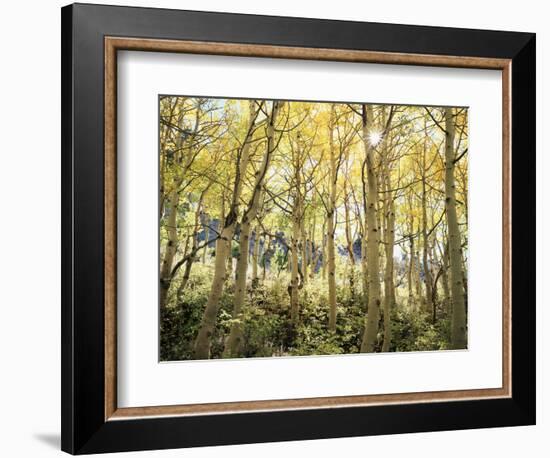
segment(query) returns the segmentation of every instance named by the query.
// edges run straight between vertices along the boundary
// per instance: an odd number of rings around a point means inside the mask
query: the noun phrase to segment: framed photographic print
[[[535,424],[535,34],[77,4],[62,8],[62,449],[76,454]]]

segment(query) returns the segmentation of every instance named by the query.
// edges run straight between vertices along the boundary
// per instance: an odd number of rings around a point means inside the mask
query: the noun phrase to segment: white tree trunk
[[[247,132],[241,148],[240,154],[237,158],[236,169],[236,177],[232,199],[228,214],[225,218],[221,232],[220,238],[217,242],[213,281],[194,347],[194,359],[209,359],[210,353],[211,339],[215,326],[225,279],[228,259],[231,253],[231,244],[238,216],[238,205],[242,191],[243,181],[249,161],[250,147],[254,125],[258,112],[254,108],[254,100],[249,103],[249,119]]]
[[[363,142],[365,150],[367,166],[367,181],[368,185],[367,204],[367,258],[369,298],[367,318],[361,348],[361,352],[374,352],[378,332],[379,310],[381,303],[380,283],[379,276],[380,269],[379,254],[379,228],[377,223],[378,183],[377,177],[374,168],[374,159],[373,148],[369,142],[370,126],[370,120],[372,116],[372,108],[363,105]]]
[[[461,241],[456,208],[454,169],[455,152],[454,149],[455,129],[452,108],[445,108],[445,181],[446,203],[446,213],[448,229],[452,307],[451,332],[451,345],[453,349],[462,349],[467,348],[467,332],[462,264]]]
[[[329,310],[329,321],[328,326],[330,332],[336,332],[337,307],[336,300],[336,280],[335,257],[335,246],[334,242],[335,230],[336,197],[337,175],[337,157],[336,157],[333,134],[334,130],[333,120],[334,114],[334,104],[331,111],[331,120],[329,124],[329,128],[330,174],[330,191],[327,215],[327,231],[326,235],[327,239],[328,270]]]
[[[384,296],[384,338],[382,351],[387,352],[390,350],[392,334],[391,333],[391,313],[395,305],[394,265],[393,257],[394,253],[395,231],[395,205],[392,197],[389,197],[391,200],[388,211],[387,220],[385,252],[386,262],[386,266],[384,280],[385,291]]]
[[[273,102],[273,106],[266,133],[267,137],[267,144],[262,162],[256,174],[252,195],[242,218],[239,245],[239,254],[237,260],[233,317],[233,322],[227,342],[224,351],[224,357],[236,357],[240,354],[243,342],[243,335],[242,310],[246,293],[246,281],[247,277],[251,224],[256,217],[258,212],[263,182],[266,175],[275,146],[274,142],[275,130],[275,123],[280,106],[280,102]]]

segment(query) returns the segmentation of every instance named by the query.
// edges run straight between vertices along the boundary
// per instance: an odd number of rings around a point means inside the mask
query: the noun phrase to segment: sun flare
[[[374,146],[378,145],[382,139],[382,133],[377,131],[372,131],[374,132],[369,133],[368,137],[371,145]]]

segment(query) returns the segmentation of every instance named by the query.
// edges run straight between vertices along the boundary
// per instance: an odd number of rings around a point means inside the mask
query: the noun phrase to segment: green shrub
[[[299,320],[295,327],[290,320],[290,298],[288,293],[289,275],[285,270],[274,276],[265,284],[259,283],[254,287],[249,286],[243,311],[243,336],[242,357],[262,357],[296,355],[318,355],[359,353],[365,324],[365,305],[360,290],[350,294],[348,285],[337,286],[337,317],[336,332],[332,333],[328,330],[329,309],[327,284],[320,277],[309,279],[299,294]],[[187,287],[179,296],[172,290],[168,304],[161,312],[161,360],[166,361],[192,359],[194,341],[198,332],[206,303],[210,291],[212,266],[195,263]],[[435,325],[431,323],[429,316],[397,305],[392,312],[392,342],[389,351],[422,351],[449,349],[450,328],[448,319],[440,319]],[[233,281],[228,281],[221,297],[217,321],[211,340],[211,358],[222,358],[225,342],[233,323]],[[381,309],[379,331],[375,345],[375,351],[380,351],[384,339],[383,314]]]
[[[396,309],[392,314],[392,342],[391,351],[396,351],[400,352],[409,351],[420,351],[443,350],[449,348],[448,320],[439,320],[435,326],[432,322],[429,315],[415,311],[411,311],[403,309]]]

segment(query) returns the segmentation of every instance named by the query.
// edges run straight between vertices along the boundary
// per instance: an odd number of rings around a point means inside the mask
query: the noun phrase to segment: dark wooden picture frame
[[[535,34],[230,14],[76,4],[62,8],[62,449],[72,454],[368,435],[535,424]],[[277,58],[496,69],[502,71],[503,91],[503,302],[503,386],[495,389],[303,399],[117,409],[116,390],[116,58],[118,50],[152,51]]]

